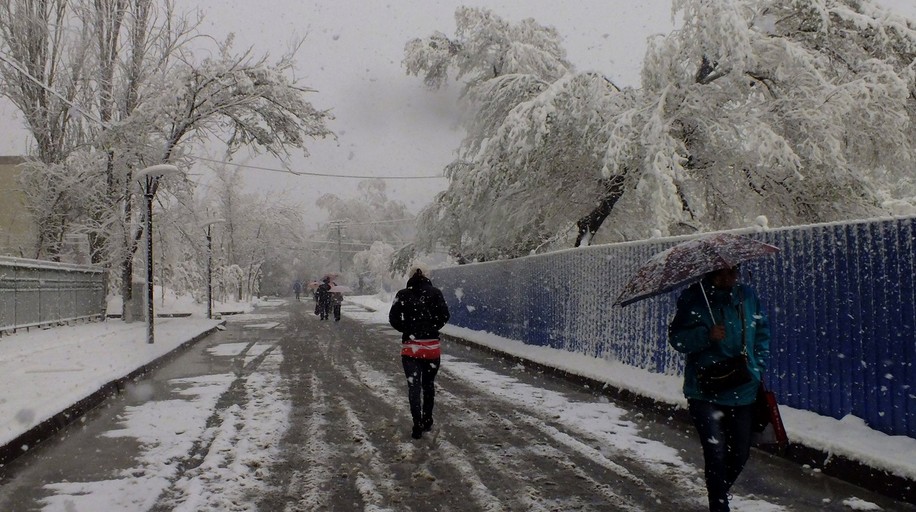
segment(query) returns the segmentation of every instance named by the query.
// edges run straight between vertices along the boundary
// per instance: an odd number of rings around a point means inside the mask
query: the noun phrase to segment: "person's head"
[[[714,287],[725,290],[731,290],[737,283],[739,279],[739,266],[722,268],[709,273],[709,280]]]
[[[327,276],[323,278],[322,281],[327,284],[328,283],[330,282],[330,277]]]
[[[408,286],[411,286],[419,282],[424,281],[429,281],[429,269],[425,264],[417,262],[411,266],[408,272]]]
[[[412,277],[418,274],[424,277],[429,277],[430,273],[429,269],[427,265],[421,262],[417,262],[410,266],[408,273],[408,278]]]

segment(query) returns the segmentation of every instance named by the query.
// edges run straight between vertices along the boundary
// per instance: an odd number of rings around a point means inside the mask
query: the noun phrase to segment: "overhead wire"
[[[198,160],[244,168],[291,174],[295,176],[311,176],[340,178],[363,179],[402,180],[429,179],[444,179],[445,177],[441,175],[437,176],[390,176],[368,175],[344,174],[319,173],[315,172],[299,171],[291,169],[282,169],[231,162],[208,158],[190,154],[189,157]]]

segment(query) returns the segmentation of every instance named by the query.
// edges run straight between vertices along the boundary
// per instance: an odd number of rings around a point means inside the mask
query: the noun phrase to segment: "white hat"
[[[424,277],[429,277],[430,268],[424,263],[422,262],[415,262],[410,268],[408,273],[408,277],[412,277],[414,275],[419,271],[420,271]]]

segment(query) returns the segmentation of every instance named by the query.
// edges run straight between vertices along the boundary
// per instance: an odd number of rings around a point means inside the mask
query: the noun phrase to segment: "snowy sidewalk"
[[[24,441],[49,424],[62,423],[65,419],[58,416],[183,345],[211,332],[222,321],[196,318],[161,318],[156,320],[155,343],[146,343],[146,326],[144,322],[125,323],[118,320],[21,332],[0,338],[0,419],[0,447],[5,447],[0,453],[1,463],[11,457],[13,452],[30,448]],[[18,440],[17,446],[9,444]]]

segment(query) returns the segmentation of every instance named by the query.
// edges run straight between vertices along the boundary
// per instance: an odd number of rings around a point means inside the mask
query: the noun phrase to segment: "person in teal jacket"
[[[704,455],[704,469],[710,512],[729,512],[728,493],[743,469],[749,456],[754,416],[754,404],[770,352],[770,332],[768,320],[753,289],[738,282],[739,273],[738,266],[719,270],[706,275],[701,281],[687,288],[678,298],[676,313],[669,326],[669,342],[674,349],[685,354],[685,365],[683,391],[687,399],[690,416],[699,436]],[[744,357],[749,375],[746,381],[731,388],[715,392],[703,388],[698,381],[698,372],[713,363],[735,356]]]

